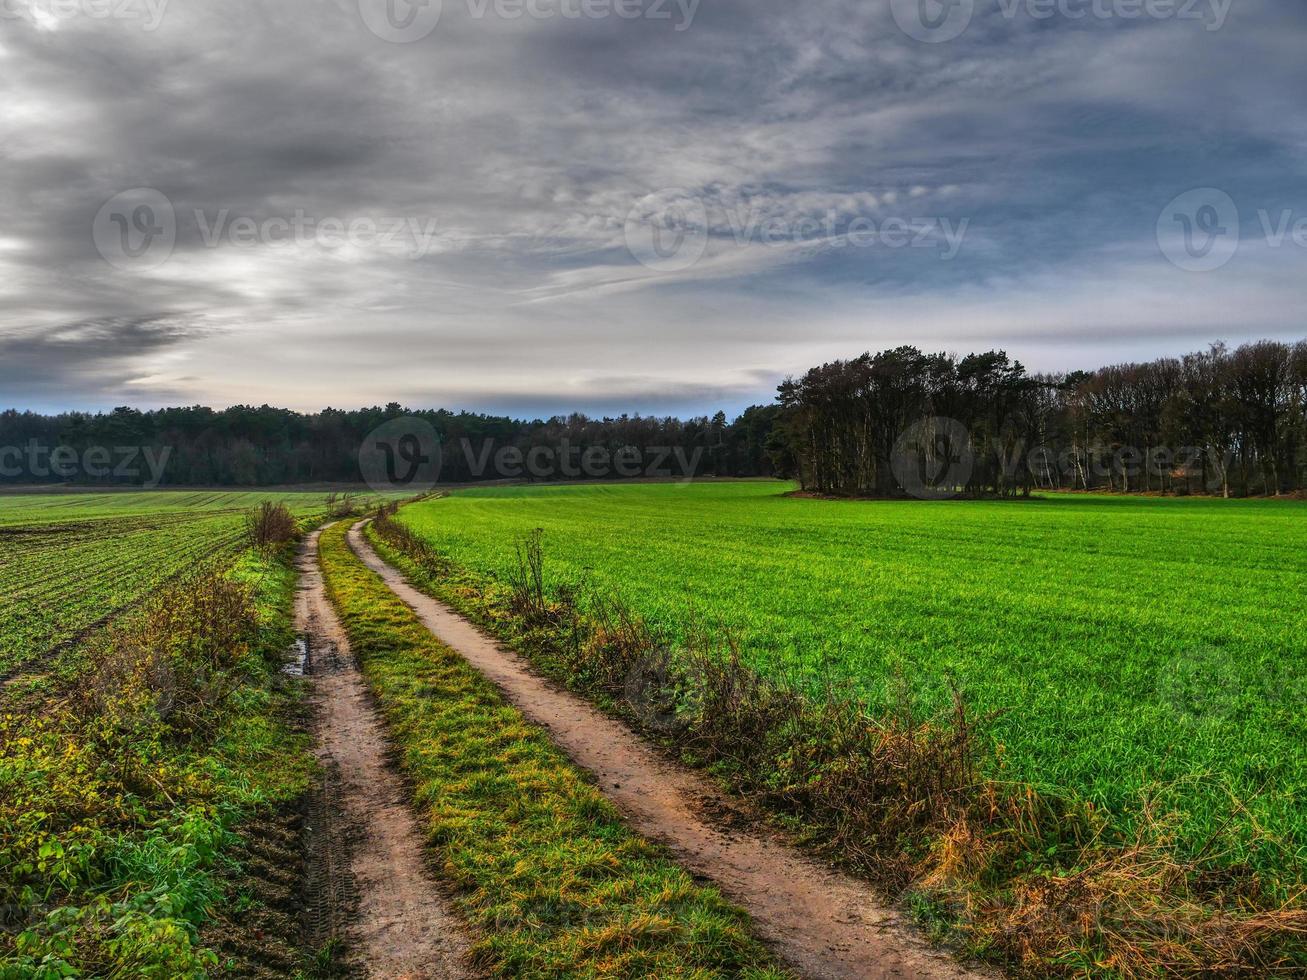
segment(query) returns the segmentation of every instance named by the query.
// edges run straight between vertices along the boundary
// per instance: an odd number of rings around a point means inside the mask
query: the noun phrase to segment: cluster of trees
[[[1229,496],[1295,492],[1307,488],[1307,341],[1291,344],[1264,341],[1230,349],[1222,345],[1179,357],[1063,374],[1031,374],[1000,350],[958,357],[904,347],[825,364],[780,385],[777,403],[751,407],[732,422],[723,414],[687,419],[628,416],[598,419],[579,414],[532,420],[441,410],[411,412],[400,405],[307,414],[265,406],[216,410],[199,407],[45,415],[11,410],[0,413],[0,482],[143,482],[148,471],[103,467],[73,475],[30,463],[60,446],[70,459],[114,459],[117,447],[141,447],[161,485],[239,486],[359,482],[359,450],[368,434],[392,418],[414,415],[430,423],[444,447],[440,479],[454,483],[497,478],[478,464],[493,450],[567,447],[568,453],[593,447],[617,453],[631,447],[647,458],[679,450],[674,459],[693,461],[696,476],[783,476],[797,478],[806,490],[827,494],[892,496],[915,492],[912,483],[954,482],[957,493],[1009,495],[1039,489],[1107,489],[1129,492],[1212,492]]]
[[[477,465],[486,459],[485,447],[528,449],[537,446],[600,447],[613,453],[631,446],[653,457],[664,455],[657,450],[683,450],[669,459],[694,459],[697,475],[739,476],[772,474],[767,441],[776,406],[752,408],[731,423],[724,414],[687,420],[633,416],[593,419],[580,414],[532,421],[464,412],[412,411],[395,404],[352,411],[329,409],[309,415],[278,408],[237,406],[221,411],[203,407],[171,408],[149,411],[119,408],[107,413],[40,414],[10,410],[0,412],[0,483],[19,484],[51,482],[102,483],[143,482],[155,473],[142,462],[162,460],[160,486],[254,486],[360,482],[359,450],[368,434],[394,417],[416,416],[432,424],[444,446],[440,476],[443,483],[496,479],[497,474]],[[119,473],[119,463],[130,459],[122,447],[146,448],[136,464]],[[68,457],[67,469],[51,466],[51,452],[61,447]],[[86,469],[79,464],[90,457],[102,464]],[[91,447],[99,447],[100,455],[88,456]]]
[[[1031,374],[1000,350],[958,358],[905,347],[822,365],[780,386],[781,419],[772,438],[776,459],[810,491],[844,495],[898,495],[921,473],[957,485],[937,488],[973,494],[1029,493],[1032,489],[1107,489],[1125,492],[1215,492],[1226,496],[1295,492],[1307,487],[1307,340],[1293,345],[1263,340],[1231,350],[1223,345],[1178,357],[1063,374]]]

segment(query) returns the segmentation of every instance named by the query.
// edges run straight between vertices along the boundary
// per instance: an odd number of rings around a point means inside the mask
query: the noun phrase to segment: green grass
[[[182,514],[191,516],[202,514],[236,516],[266,500],[283,502],[295,512],[302,514],[322,511],[326,492],[270,490],[265,491],[177,490],[130,490],[106,492],[74,492],[0,493],[0,527],[75,523],[89,520]],[[368,493],[359,497],[376,498]]]
[[[296,579],[289,552],[255,553],[244,546],[245,509],[268,497],[285,500],[305,520],[325,510],[322,494],[126,492],[0,494],[0,675],[29,663],[49,670],[0,686],[0,977],[52,977],[78,975],[210,976],[224,968],[202,931],[211,924],[234,870],[228,855],[247,821],[290,805],[306,792],[313,764],[304,734],[296,730],[298,686],[278,671],[292,635],[291,615]],[[208,608],[202,572],[215,572],[242,585],[246,598],[208,636],[192,610]],[[44,656],[59,646],[57,662]]]
[[[954,682],[977,712],[1003,711],[991,725],[998,777],[1091,800],[1127,830],[1144,789],[1164,785],[1166,803],[1185,813],[1181,848],[1196,849],[1231,816],[1230,793],[1248,802],[1233,818],[1251,842],[1255,824],[1284,844],[1247,843],[1231,860],[1248,860],[1286,882],[1300,880],[1307,846],[1307,616],[1307,509],[1293,502],[1054,495],[1035,501],[835,502],[787,497],[790,485],[774,482],[471,489],[405,508],[398,517],[461,566],[502,580],[514,565],[514,545],[533,528],[543,528],[550,579],[612,592],[674,634],[694,619],[731,630],[758,669],[816,685],[832,681],[852,683],[875,707],[888,705],[894,676],[903,675],[927,711],[944,707]]]
[[[431,635],[408,608],[356,559],[346,544],[344,523],[321,536],[321,558],[329,590],[396,743],[439,867],[458,890],[458,903],[480,933],[477,956],[498,975],[518,977],[780,977],[765,950],[749,936],[746,917],[625,828],[614,809],[537,727],[530,725],[480,674]]]
[[[0,977],[130,976],[195,977],[214,974],[221,964],[199,933],[222,900],[225,855],[242,823],[258,811],[287,804],[306,792],[312,766],[305,735],[290,725],[298,688],[278,671],[289,636],[295,577],[288,554],[244,554],[231,564],[226,575],[242,585],[244,598],[211,636],[195,627],[211,601],[192,583],[162,591],[108,629],[96,631],[72,650],[60,682],[38,689],[12,685],[0,691],[0,905],[6,920],[0,932]]]
[[[0,658],[0,678],[13,669],[40,660],[54,648],[125,611],[169,579],[208,561],[226,562],[234,559],[244,546],[243,524],[246,511],[266,499],[284,502],[298,516],[309,518],[324,511],[325,493],[214,491],[126,491],[105,493],[0,494]]]

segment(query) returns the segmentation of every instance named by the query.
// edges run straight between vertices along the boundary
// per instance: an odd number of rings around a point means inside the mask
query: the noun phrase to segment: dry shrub
[[[324,501],[324,507],[325,515],[328,520],[338,520],[354,516],[361,512],[356,498],[356,494],[352,492],[347,492],[340,494],[334,491],[328,494]]]
[[[90,667],[70,686],[66,704],[76,716],[95,720],[106,733],[140,730],[160,721],[175,735],[186,736],[213,729],[220,708],[236,683],[235,673],[257,638],[257,613],[247,588],[211,571],[169,587],[150,600],[138,616],[112,628],[92,645],[89,653]]]
[[[553,620],[550,604],[546,597],[544,584],[543,529],[535,528],[527,538],[516,545],[515,552],[517,562],[515,571],[510,578],[512,593],[512,611],[533,625]]]
[[[408,527],[392,519],[398,510],[398,502],[379,504],[373,513],[371,520],[372,527],[397,549],[408,555],[425,569],[435,574],[444,574],[450,569],[449,563],[436,553],[425,540],[412,532]]]
[[[601,691],[615,698],[663,698],[673,682],[671,656],[666,646],[644,620],[623,604],[611,599],[597,604],[588,617],[581,616],[576,602],[564,599],[558,604],[571,616],[575,641],[571,646],[572,655],[568,664],[569,673],[588,689]]]
[[[295,538],[297,531],[295,519],[284,503],[265,501],[246,515],[246,534],[251,545],[260,548],[270,548],[279,546],[291,541]]]
[[[1307,937],[1307,914],[1298,895],[1278,902],[1265,892],[1253,873],[1232,868],[1215,877],[1176,855],[1170,822],[1157,816],[1147,806],[1134,840],[1122,846],[1085,848],[1074,870],[1033,875],[1018,880],[1002,901],[982,900],[971,928],[1024,964],[1067,963],[1084,958],[1085,950],[1099,950],[1099,963],[1123,977],[1174,976],[1257,976],[1302,974],[1303,937]]]

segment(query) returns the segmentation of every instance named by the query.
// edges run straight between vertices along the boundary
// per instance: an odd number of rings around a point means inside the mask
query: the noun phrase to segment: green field
[[[904,677],[926,711],[946,706],[952,681],[978,712],[1003,711],[992,724],[997,776],[1093,800],[1126,827],[1144,789],[1162,786],[1166,803],[1185,815],[1184,842],[1195,849],[1230,818],[1245,829],[1257,824],[1289,848],[1258,846],[1234,855],[1296,880],[1307,848],[1307,715],[1303,672],[1307,666],[1307,508],[1292,502],[1056,495],[1031,501],[835,502],[790,497],[788,483],[745,482],[471,489],[405,508],[399,519],[471,570],[505,577],[513,566],[515,544],[533,528],[543,528],[550,581],[582,582],[617,595],[673,633],[694,619],[731,630],[757,668],[812,684],[850,682],[876,706],[886,706],[893,677]],[[1230,792],[1246,802],[1247,811],[1232,811]]]
[[[940,898],[972,895],[993,913],[972,922],[929,897],[911,908],[927,922],[950,921],[985,955],[1072,974],[1189,920],[1205,924],[1181,935],[1205,970],[1206,940],[1269,909],[1240,963],[1287,963],[1277,946],[1297,927],[1275,918],[1279,901],[1299,920],[1307,841],[1307,620],[1307,510],[1298,502],[1055,495],[1030,501],[862,502],[794,498],[786,482],[748,481],[468,489],[403,506],[395,517],[473,574],[459,575],[437,560],[430,580],[475,598],[495,617],[512,590],[481,587],[511,577],[523,538],[542,528],[548,586],[584,585],[582,603],[618,597],[675,639],[695,627],[734,635],[751,665],[822,695],[828,685],[855,689],[879,715],[911,691],[922,717],[948,709],[955,684],[977,716],[993,713],[984,754],[989,776],[1014,788],[1035,785],[1047,801],[1088,800],[1108,815],[1107,851],[1117,855],[1148,791],[1181,818],[1180,848],[1196,859],[1183,882],[1154,877],[1086,934],[1054,907],[1028,912],[1037,895],[1073,896],[1081,869],[1103,860],[1105,849],[1050,848],[997,819],[986,842],[1011,833],[1018,846],[976,877],[938,886]],[[142,974],[197,975],[267,945],[256,915],[247,926],[215,914],[245,880],[228,879],[231,833],[305,793],[312,765],[305,734],[294,726],[301,687],[281,674],[295,584],[289,548],[252,551],[242,530],[250,507],[281,500],[309,527],[326,514],[323,492],[157,492],[0,495],[0,881],[0,975]],[[743,919],[627,834],[588,783],[458,658],[438,645],[347,551],[342,523],[324,537],[328,581],[422,799],[456,807],[460,821],[430,810],[433,861],[462,888],[460,902],[501,972],[586,961],[588,931],[538,911],[569,909],[572,850],[615,841],[623,900],[608,906],[606,884],[584,899],[617,922],[673,921],[675,928],[643,940],[615,927],[631,969],[678,972],[670,965],[770,967]],[[1243,875],[1228,894],[1187,890],[1223,862],[1252,864],[1274,897],[1242,899]],[[204,633],[218,584],[186,573],[209,566],[248,589],[248,600],[226,606],[232,621]],[[1027,951],[999,926],[1038,915],[1059,943]],[[283,975],[309,954],[277,936]],[[1121,882],[1099,864],[1088,904]],[[1151,970],[1167,952],[1156,942],[1139,954]],[[911,859],[932,852],[936,839],[912,838]],[[541,832],[538,838],[502,821],[508,812]],[[1126,878],[1156,873],[1147,863],[1127,866]],[[559,793],[523,795],[547,778]],[[535,875],[549,886],[518,887]]]
[[[13,670],[43,660],[51,651],[127,609],[168,579],[206,562],[233,558],[243,547],[243,522],[248,509],[267,499],[285,502],[298,516],[324,512],[324,493],[216,491],[154,491],[144,492],[0,494],[0,594],[6,599],[0,609],[0,679]]]
[[[292,639],[293,543],[255,549],[244,527],[251,509],[266,501],[284,503],[306,528],[327,520],[328,500],[323,492],[156,492],[0,494],[0,798],[0,977],[335,976],[345,947],[337,936],[320,945],[300,918],[314,895],[300,822],[316,770],[305,723],[304,683],[281,672]],[[458,656],[442,647],[345,545],[346,518],[331,529],[331,582],[423,800],[441,803],[429,815],[437,865],[455,882],[479,944],[477,958],[498,975],[784,977],[741,913],[627,829],[601,793]],[[364,493],[354,506],[375,506],[379,496]]]
[[[0,528],[23,526],[69,524],[85,521],[134,517],[153,517],[164,514],[239,516],[265,500],[281,501],[300,513],[321,510],[326,495],[322,492],[266,491],[153,490],[143,491],[0,493]]]
[[[248,908],[235,906],[236,892],[256,888],[231,857],[248,828],[296,804],[307,790],[312,767],[305,734],[293,725],[300,690],[279,671],[292,638],[291,611],[296,581],[289,548],[256,552],[247,545],[242,524],[247,507],[277,497],[305,516],[324,510],[323,494],[141,493],[0,495],[0,730],[0,977],[209,976],[251,961],[247,949],[293,973],[302,956],[272,915],[247,930]]]

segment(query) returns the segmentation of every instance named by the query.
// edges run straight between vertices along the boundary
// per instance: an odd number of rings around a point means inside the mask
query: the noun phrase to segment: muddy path
[[[534,672],[522,657],[505,649],[451,609],[412,587],[373,551],[362,534],[361,523],[350,529],[349,541],[356,554],[402,599],[435,635],[490,679],[527,718],[547,729],[555,742],[580,766],[593,774],[599,787],[639,833],[666,846],[676,861],[696,876],[711,881],[751,915],[757,932],[790,967],[807,977],[870,980],[882,978],[948,978],[993,976],[966,968],[928,945],[897,910],[887,907],[871,886],[826,867],[750,821],[717,821],[710,815],[740,813],[743,804],[727,797],[706,778],[670,760],[624,725]]]
[[[312,820],[318,824],[310,851],[316,920],[345,939],[349,965],[370,977],[402,978],[464,978],[478,975],[466,964],[471,939],[425,867],[421,834],[407,803],[407,788],[388,762],[386,733],[351,654],[343,629],[327,597],[318,561],[318,533],[308,536],[296,561],[300,577],[295,609],[296,627],[308,641],[307,669],[314,682],[316,753],[322,766],[323,784]]]

